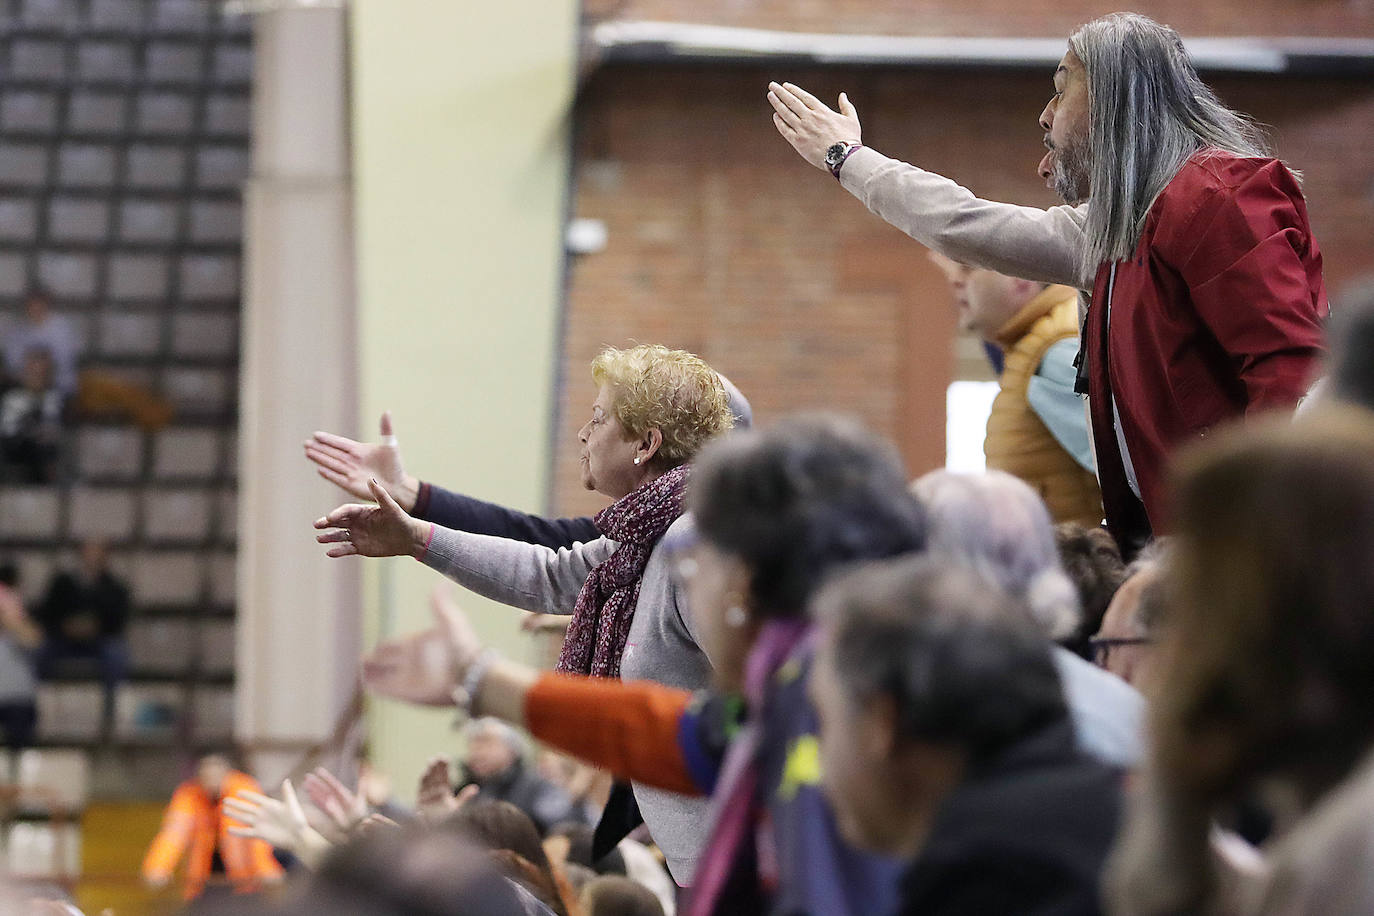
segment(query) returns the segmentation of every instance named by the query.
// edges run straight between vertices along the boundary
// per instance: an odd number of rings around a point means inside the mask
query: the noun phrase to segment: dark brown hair
[[[1076,522],[1066,522],[1055,526],[1055,538],[1061,565],[1079,595],[1081,615],[1079,625],[1073,635],[1063,640],[1064,646],[1090,661],[1092,655],[1088,639],[1099,630],[1104,615],[1114,595],[1126,579],[1126,568],[1115,540],[1102,527],[1088,527]]]

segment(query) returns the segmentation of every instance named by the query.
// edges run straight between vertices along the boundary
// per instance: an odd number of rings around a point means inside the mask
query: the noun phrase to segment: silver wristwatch
[[[861,144],[856,141],[841,141],[832,145],[826,150],[825,163],[834,177],[838,180],[840,176],[840,171],[847,158],[855,151],[861,148]]]

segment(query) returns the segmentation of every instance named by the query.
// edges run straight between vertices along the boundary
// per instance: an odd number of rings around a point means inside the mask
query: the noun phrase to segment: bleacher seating
[[[0,0],[0,318],[15,320],[27,288],[40,283],[86,343],[80,367],[144,387],[173,406],[171,423],[155,430],[117,416],[74,417],[64,447],[59,483],[47,488],[0,483],[0,554],[16,558],[25,593],[34,600],[83,537],[106,537],[113,545],[114,567],[131,585],[136,610],[128,632],[133,674],[118,696],[112,744],[101,739],[101,686],[93,671],[66,677],[40,688],[40,747],[18,762],[20,790],[26,778],[67,786],[84,805],[88,785],[100,782],[98,747],[112,748],[122,785],[141,772],[168,774],[203,746],[227,739],[232,731],[235,462],[242,183],[248,175],[252,50],[248,20],[224,16],[214,0]],[[59,873],[79,855],[79,838],[36,818],[0,825],[5,855],[14,871]]]

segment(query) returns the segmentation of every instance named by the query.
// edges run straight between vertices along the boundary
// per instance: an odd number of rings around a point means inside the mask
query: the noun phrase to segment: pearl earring
[[[635,457],[633,460],[633,464],[638,465],[641,463],[641,459],[639,457]]]
[[[742,606],[736,605],[732,605],[725,610],[724,615],[724,619],[727,625],[733,628],[739,628],[744,626],[747,622],[747,616]]]

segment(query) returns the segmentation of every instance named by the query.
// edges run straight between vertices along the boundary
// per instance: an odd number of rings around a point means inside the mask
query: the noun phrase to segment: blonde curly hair
[[[687,351],[671,349],[661,345],[641,345],[625,350],[607,346],[593,361],[591,367],[593,379],[598,385],[609,385],[613,393],[615,415],[629,436],[639,438],[655,427],[662,432],[662,444],[651,461],[666,470],[688,462],[708,440],[732,427],[733,419],[725,389],[717,372],[699,357]]]

